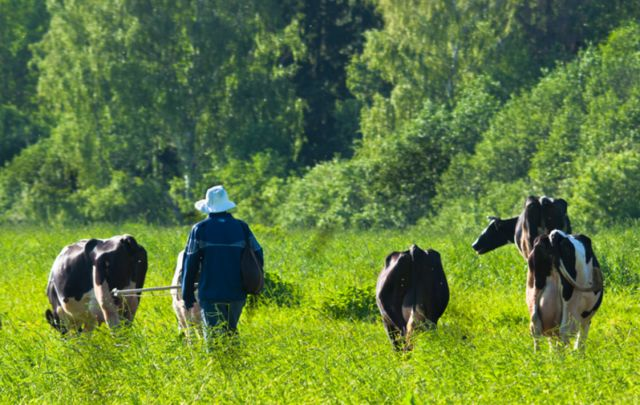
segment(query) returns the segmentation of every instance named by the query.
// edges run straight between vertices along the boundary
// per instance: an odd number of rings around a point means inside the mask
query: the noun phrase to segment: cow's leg
[[[393,345],[395,350],[401,350],[403,345],[402,342],[402,335],[401,331],[397,328],[395,326],[390,320],[383,319],[383,324],[387,333],[389,339]]]
[[[61,305],[57,310],[58,317],[60,318],[62,324],[66,325],[66,326],[69,331],[82,332],[86,317],[91,315],[90,314],[87,309],[87,305],[89,298],[86,293],[79,301],[74,298],[63,298]]]
[[[540,291],[534,291],[534,302],[532,310],[530,325],[530,332],[533,338],[534,344],[534,353],[539,349],[539,343],[541,336],[542,338],[543,330],[540,309],[540,300],[542,295]]]
[[[117,327],[119,324],[119,317],[115,303],[114,303],[110,292],[109,285],[106,279],[105,271],[104,267],[108,266],[108,262],[104,262],[104,266],[99,265],[93,266],[93,275],[95,296],[100,308],[109,327]]]
[[[83,324],[84,326],[83,331],[90,332],[95,328],[97,324],[97,320],[94,314],[91,313],[87,313],[83,320]]]
[[[73,324],[73,319],[64,309],[62,305],[58,307],[56,313],[60,321],[61,328],[65,331],[62,333],[66,333],[67,331],[74,330],[75,328]]]
[[[196,302],[189,312],[187,317],[189,325],[197,325],[201,324],[202,320],[201,316],[201,312],[199,304]]]
[[[571,321],[567,303],[563,301],[561,306],[562,308],[561,322],[559,331],[560,335],[561,342],[565,345],[567,345],[569,341],[569,332],[571,328]]]
[[[175,299],[173,304],[174,308],[174,312],[175,312],[178,323],[178,329],[179,331],[186,330],[187,326],[187,313],[186,309],[182,303],[180,302],[176,302]]]
[[[132,322],[135,316],[137,309],[139,305],[140,297],[136,296],[127,296],[122,304],[126,306],[126,310],[124,311],[126,319],[130,322]]]
[[[591,321],[592,320],[588,319],[582,322],[581,329],[578,334],[574,345],[574,349],[579,349],[583,350],[585,346],[586,341],[590,327],[590,323]]]

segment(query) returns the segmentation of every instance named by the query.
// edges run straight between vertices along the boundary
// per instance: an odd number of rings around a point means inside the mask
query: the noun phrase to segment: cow
[[[378,278],[376,288],[376,303],[381,313],[384,326],[395,350],[411,350],[411,339],[413,332],[421,327],[427,329],[434,328],[447,307],[449,299],[449,290],[447,280],[442,265],[440,255],[437,251],[431,249],[423,250],[416,245],[412,245],[409,250],[401,252],[393,252],[386,257],[385,264]]]
[[[489,217],[490,223],[482,232],[480,236],[473,242],[472,247],[478,254],[483,254],[510,243],[514,243],[525,260],[527,260],[536,237],[550,233],[553,229],[558,229],[568,233],[572,232],[571,225],[567,211],[568,203],[563,199],[555,199],[545,196],[540,197],[530,196],[525,201],[524,209],[519,216],[506,219],[501,219],[497,217]]]
[[[201,324],[201,313],[199,303],[195,302],[193,307],[189,310],[186,309],[182,296],[182,292],[181,288],[176,288],[171,290],[173,308],[176,314],[178,322],[178,327],[179,331],[184,331],[188,334],[190,326]],[[184,250],[179,252],[172,282],[172,287],[181,286],[183,276],[184,254]]]
[[[559,336],[563,344],[567,344],[572,336],[576,336],[574,349],[583,347],[587,337],[592,317],[600,306],[603,298],[603,279],[600,266],[592,248],[591,240],[585,235],[569,235],[559,230],[554,230],[548,235],[541,235],[537,237],[528,258],[528,277],[526,289],[526,298],[530,316],[530,330],[534,340],[534,350],[538,349],[538,342],[541,336]]]
[[[111,328],[119,326],[122,317],[128,322],[132,322],[140,302],[140,293],[125,297],[112,296],[111,289],[143,288],[148,265],[146,251],[131,235],[118,235],[105,240],[95,239],[84,239],[63,248],[52,265],[46,291],[52,309],[46,309],[45,316],[49,323],[63,334],[70,330],[80,331],[91,331],[98,325],[105,321]]]

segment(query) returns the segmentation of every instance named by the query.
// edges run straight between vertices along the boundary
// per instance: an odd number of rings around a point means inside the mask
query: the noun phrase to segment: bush
[[[285,306],[290,307],[299,305],[301,300],[301,294],[297,286],[290,282],[284,280],[278,275],[274,273],[265,272],[265,284],[264,289],[260,295],[249,295],[247,303],[248,307],[254,307],[271,304],[279,306]]]
[[[335,296],[327,298],[322,304],[320,308],[321,312],[335,319],[354,319],[366,321],[373,321],[377,319],[379,314],[375,299],[375,287],[364,287],[350,286],[338,292]]]
[[[621,153],[606,154],[600,158],[587,161],[580,176],[576,179],[571,200],[572,207],[571,212],[572,218],[576,219],[587,229],[591,229],[615,222],[619,222],[630,219],[640,218],[640,206],[638,202],[640,198],[640,152],[633,150],[629,150]]]

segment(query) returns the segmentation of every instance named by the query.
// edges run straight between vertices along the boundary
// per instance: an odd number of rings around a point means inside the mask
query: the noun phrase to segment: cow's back
[[[51,270],[50,281],[51,288],[54,288],[60,300],[67,298],[73,298],[79,301],[82,296],[93,288],[91,252],[101,241],[94,239],[86,239],[67,246],[63,249],[55,260]]]
[[[142,286],[146,272],[146,251],[135,240],[131,235],[119,235],[102,241],[95,246],[90,255],[94,262],[106,263],[107,265],[101,267],[101,271],[97,273],[95,282],[99,285],[107,280],[110,288],[124,289]],[[139,277],[143,279],[138,281]],[[143,265],[140,264],[144,261]]]

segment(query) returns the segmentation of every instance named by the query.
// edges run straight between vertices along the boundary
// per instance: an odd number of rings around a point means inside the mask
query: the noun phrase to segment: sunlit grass
[[[533,353],[524,296],[525,266],[512,245],[478,258],[468,246],[475,235],[429,235],[428,230],[417,228],[408,231],[296,233],[258,227],[254,230],[266,250],[267,270],[295,284],[302,294],[301,304],[293,307],[263,306],[247,309],[241,318],[239,338],[233,343],[223,342],[211,353],[206,353],[199,338],[188,342],[179,335],[168,294],[145,295],[133,326],[110,332],[105,326],[88,335],[61,338],[46,322],[43,314],[48,304],[44,292],[50,265],[63,245],[84,237],[106,237],[127,231],[149,250],[148,286],[167,285],[171,279],[176,255],[184,244],[188,228],[158,228],[134,225],[50,229],[39,227],[0,228],[0,316],[2,320],[0,362],[0,402],[71,403],[180,403],[184,402],[263,403],[389,402],[532,403],[637,402],[640,398],[640,307],[637,281],[640,255],[637,249],[638,231],[606,232],[592,237],[597,254],[607,256],[609,279],[602,309],[595,315],[585,353],[550,349]],[[451,289],[451,301],[436,331],[417,335],[414,352],[402,355],[393,351],[379,320],[371,321],[330,317],[320,304],[352,286],[366,288],[372,286],[389,251],[405,249],[412,243],[440,251]],[[624,278],[615,272],[624,270]]]

